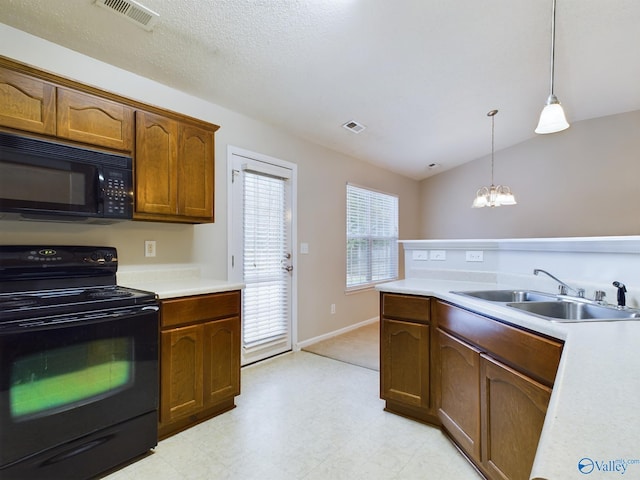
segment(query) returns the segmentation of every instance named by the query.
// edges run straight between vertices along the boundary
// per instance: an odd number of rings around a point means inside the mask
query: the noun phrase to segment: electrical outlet
[[[466,251],[466,261],[469,262],[483,262],[483,251]]]
[[[336,306],[335,304],[331,304],[330,308],[330,312],[331,314],[335,314],[336,312]]]
[[[146,242],[145,240],[145,257],[155,257],[156,255],[156,241],[151,240],[147,240]]]
[[[424,261],[428,260],[429,256],[429,252],[425,250],[416,250],[412,251],[412,259],[415,260],[420,261]]]
[[[430,260],[434,261],[442,261],[446,260],[446,251],[444,250],[430,250],[429,255]]]

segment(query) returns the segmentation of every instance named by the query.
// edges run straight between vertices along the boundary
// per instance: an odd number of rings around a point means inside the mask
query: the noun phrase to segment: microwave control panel
[[[104,213],[105,217],[125,217],[130,214],[132,203],[132,184],[130,172],[122,170],[110,169],[104,172],[103,180],[104,204]]]

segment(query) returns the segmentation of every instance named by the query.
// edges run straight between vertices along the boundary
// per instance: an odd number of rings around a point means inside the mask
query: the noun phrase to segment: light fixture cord
[[[494,122],[495,112],[491,117],[492,124],[491,145],[491,184],[493,187],[494,183]]]
[[[550,81],[550,94],[554,96],[554,73],[555,67],[554,69],[555,45],[555,27],[556,5],[556,0],[552,0],[552,10],[551,33],[551,50]]]

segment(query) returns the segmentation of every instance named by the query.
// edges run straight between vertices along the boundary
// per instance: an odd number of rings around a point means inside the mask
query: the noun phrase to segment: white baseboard
[[[356,329],[379,321],[379,317],[375,317],[370,319],[345,327],[341,329],[337,330],[294,344],[293,351],[299,351],[303,348],[307,346],[318,342],[324,340],[343,334]]]

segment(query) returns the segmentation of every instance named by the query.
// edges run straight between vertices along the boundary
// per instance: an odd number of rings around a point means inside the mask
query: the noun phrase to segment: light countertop
[[[562,355],[530,479],[560,479],[609,478],[606,474],[624,474],[623,478],[640,478],[640,353],[640,320],[567,323],[551,322],[502,305],[453,294],[454,291],[521,288],[517,286],[468,282],[425,279],[408,279],[377,286],[380,291],[432,296],[537,332],[566,341]]]
[[[222,280],[202,277],[198,266],[186,265],[171,265],[146,268],[125,267],[118,270],[117,277],[117,283],[122,286],[155,292],[160,299],[166,299],[244,289],[244,284]]]

